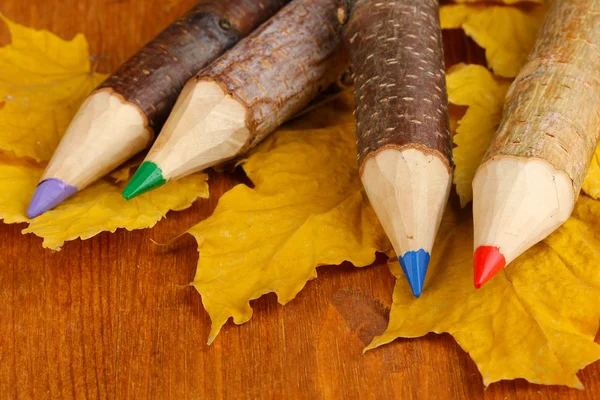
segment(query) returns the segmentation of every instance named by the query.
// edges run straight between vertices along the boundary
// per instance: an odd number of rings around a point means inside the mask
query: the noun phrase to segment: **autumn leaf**
[[[131,171],[135,168],[127,166],[129,167],[125,167],[119,168],[109,174],[108,177],[112,179],[115,183],[128,181],[131,177],[132,176],[132,172]]]
[[[316,277],[316,267],[323,265],[334,265],[349,261],[356,266],[364,266],[373,263],[376,251],[387,251],[390,246],[364,193],[358,176],[351,102],[347,94],[343,100],[338,100],[285,127],[270,137],[253,152],[242,166],[254,184],[254,189],[240,184],[222,196],[213,215],[190,230],[198,242],[200,255],[196,275],[192,284],[202,296],[203,303],[212,320],[209,343],[213,341],[224,323],[231,317],[237,325],[247,321],[253,316],[249,301],[271,292],[276,293],[280,303],[284,304],[293,299],[309,280]]]
[[[600,203],[582,195],[571,219],[549,237],[525,253],[481,289],[474,289],[472,270],[472,220],[469,209],[459,212],[449,210],[442,224],[433,253],[437,255],[432,261],[425,288],[425,295],[418,300],[412,296],[398,265],[394,264],[391,269],[397,278],[389,324],[384,334],[375,338],[367,349],[378,347],[399,337],[420,337],[430,332],[451,334],[476,363],[483,377],[485,385],[504,379],[523,378],[533,383],[566,385],[571,387],[583,388],[576,375],[578,370],[600,358],[600,346],[594,342],[600,318],[600,307],[597,300],[600,295],[600,275],[596,272],[600,261]]]
[[[78,238],[87,239],[103,231],[114,232],[117,228],[136,229],[152,227],[171,210],[179,210],[189,207],[198,197],[209,197],[205,174],[196,174],[168,184],[129,203],[121,196],[122,182],[129,178],[132,169],[139,165],[140,158],[134,158],[112,173],[107,180],[102,180],[78,193],[53,210],[30,221],[24,213],[44,168],[43,162],[50,157],[58,141],[81,103],[93,88],[105,77],[91,72],[87,41],[79,34],[71,41],[64,41],[51,33],[23,27],[4,18],[12,35],[12,43],[0,49],[0,140],[0,218],[6,223],[30,222],[30,226],[22,232],[44,237],[44,247],[58,249],[66,241]]]
[[[133,175],[136,169],[140,166],[144,159],[145,155],[142,153],[130,159],[108,175],[108,177],[116,183],[128,181]]]
[[[125,200],[121,194],[125,184],[116,184],[102,180],[89,187],[61,204],[54,209],[30,221],[29,227],[23,230],[23,233],[32,233],[44,238],[43,246],[49,248],[57,250],[62,246],[64,242],[78,238],[85,240],[103,231],[113,232],[118,228],[124,228],[130,230],[148,228],[153,226],[171,210],[179,211],[190,207],[195,200],[200,197],[208,197],[207,175],[199,173],[171,182],[155,190],[130,201]]]
[[[587,194],[596,200],[600,199],[600,145],[596,150],[590,166],[585,180],[582,188],[583,192]]]
[[[33,233],[44,238],[43,246],[57,251],[66,241],[78,238],[87,239],[103,231],[114,232],[118,227],[130,230],[152,227],[171,210],[181,210],[190,206],[198,197],[208,198],[207,175],[200,173],[189,176],[180,180],[171,182],[152,192],[147,193],[132,201],[127,201],[120,195],[124,185],[101,180],[67,200],[54,209],[32,220],[28,219],[25,212],[43,169],[33,161],[4,153],[0,156],[0,218],[6,223],[30,222],[29,228],[23,229],[23,233]]]
[[[390,342],[399,337],[419,337],[431,332],[451,334],[476,363],[486,385],[504,379],[523,378],[533,383],[566,385],[572,387],[583,388],[575,373],[600,357],[600,347],[594,341],[599,326],[600,308],[596,303],[600,290],[600,279],[596,267],[600,259],[600,203],[582,195],[570,220],[545,240],[528,251],[480,290],[474,289],[472,270],[473,235],[471,211],[449,209],[440,228],[424,294],[419,300],[414,300],[396,261],[390,267],[397,279],[388,329],[380,336],[375,338],[367,350]],[[447,79],[450,104],[467,107],[463,117],[453,124],[456,128],[454,156],[456,164],[455,180],[462,207],[472,199],[471,182],[501,118],[503,103],[510,81],[496,77],[483,67],[459,65],[449,71]],[[600,170],[596,158],[592,164],[584,190],[591,194],[600,194]],[[494,30],[494,23],[481,27],[492,37]],[[519,73],[520,63],[512,75]]]
[[[7,223],[30,222],[29,228],[23,229],[23,233],[33,233],[44,238],[43,246],[57,251],[64,242],[78,238],[87,239],[103,231],[114,232],[118,227],[130,230],[148,228],[153,226],[166,215],[169,210],[179,211],[189,207],[197,198],[207,198],[209,194],[206,174],[198,173],[179,180],[170,182],[156,190],[145,194],[132,201],[126,201],[121,194],[125,182],[118,183],[102,180],[85,189],[52,210],[32,220],[27,219],[25,211],[44,168],[30,160],[0,153],[0,219]],[[125,165],[123,173],[128,173],[132,166]]]
[[[66,41],[47,31],[38,31],[12,22],[0,14],[1,19],[7,24],[12,37],[12,43],[0,49],[0,100],[5,105],[0,110],[0,150],[11,152],[18,156],[32,158],[37,161],[48,161],[76,111],[91,90],[104,80],[106,76],[92,72],[87,40],[80,34],[70,41]]]
[[[28,203],[42,173],[44,169],[31,160],[16,157],[9,153],[0,152],[0,219],[7,223],[19,223],[29,221],[25,214],[25,208]]]
[[[497,78],[485,68],[481,66],[460,64],[451,69],[447,75],[447,85],[449,102],[455,105],[468,107],[464,116],[459,120],[453,140],[456,145],[453,151],[454,160],[456,165],[454,176],[454,182],[463,207],[472,200],[472,183],[476,170],[482,159],[500,122],[505,95],[510,84],[508,80]]]
[[[529,53],[535,43],[536,35],[542,24],[547,8],[546,6],[532,6],[528,9],[499,5],[467,4],[444,5],[440,10],[440,21],[443,29],[455,29],[460,28],[480,46],[486,50],[486,58],[489,66],[497,75],[511,78],[516,76],[525,62]]]

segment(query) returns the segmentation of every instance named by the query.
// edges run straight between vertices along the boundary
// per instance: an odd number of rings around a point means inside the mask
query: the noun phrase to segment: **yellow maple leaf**
[[[397,278],[388,328],[381,336],[376,337],[367,349],[371,349],[389,342],[398,337],[420,337],[430,332],[451,334],[476,363],[486,385],[504,379],[523,378],[533,383],[566,385],[572,387],[583,388],[575,373],[600,357],[600,346],[594,342],[600,316],[600,307],[597,300],[600,295],[600,276],[597,271],[600,260],[600,203],[582,195],[570,220],[545,240],[525,253],[481,289],[474,289],[472,270],[472,220],[469,209],[459,213],[450,209],[445,217],[436,242],[424,295],[418,300],[412,296],[397,262],[390,267]]]
[[[373,263],[376,251],[387,251],[390,246],[381,227],[363,192],[357,169],[354,129],[351,102],[346,94],[343,100],[336,101],[287,126],[270,137],[249,156],[243,167],[255,188],[239,185],[222,196],[213,215],[188,231],[198,240],[200,256],[196,275],[192,284],[202,296],[203,303],[212,320],[209,343],[213,341],[224,323],[231,317],[237,325],[247,321],[253,316],[249,301],[271,292],[276,293],[281,304],[285,304],[294,298],[308,280],[316,277],[316,267],[350,261],[356,266],[364,266]]]
[[[102,180],[75,195],[53,210],[31,221],[25,216],[26,209],[43,170],[43,161],[47,160],[80,104],[94,87],[103,80],[105,76],[91,72],[87,41],[79,34],[69,43],[46,31],[38,31],[18,25],[2,17],[7,24],[12,36],[12,43],[0,49],[0,219],[7,223],[31,222],[25,233],[33,233],[44,238],[44,246],[57,250],[67,240],[78,238],[86,239],[103,231],[114,232],[117,228],[138,229],[154,226],[170,210],[179,210],[189,207],[196,198],[208,196],[207,175],[196,174],[175,182],[170,182],[160,189],[129,202],[121,197],[122,181],[129,177],[131,169],[139,164],[139,158],[134,158],[110,175],[114,182]]]
[[[447,83],[449,102],[455,105],[468,107],[464,117],[459,120],[453,140],[456,145],[453,151],[456,168],[454,174],[454,182],[463,207],[472,200],[472,189],[471,185],[476,171],[488,147],[501,119],[504,99],[511,81],[497,78],[483,66],[458,64],[447,73]]]
[[[48,161],[73,116],[90,91],[105,79],[106,75],[94,73],[91,68],[88,44],[84,36],[80,34],[70,41],[66,41],[47,31],[39,31],[16,24],[0,15],[1,19],[7,24],[12,37],[12,43],[0,49],[0,117],[0,150],[11,152],[18,156],[30,157],[37,161]]]
[[[180,180],[170,182],[157,190],[147,193],[132,201],[127,201],[120,195],[124,185],[101,180],[67,200],[54,209],[32,220],[28,219],[25,212],[43,170],[38,164],[30,160],[16,157],[10,154],[0,153],[0,217],[5,223],[30,222],[29,228],[24,229],[23,233],[33,233],[44,238],[43,246],[57,251],[66,241],[78,238],[87,239],[103,231],[114,232],[118,227],[130,230],[153,227],[170,210],[182,210],[190,206],[198,198],[207,198],[209,194],[206,174],[200,173],[192,175]],[[128,173],[132,166],[124,166],[124,170]]]
[[[595,199],[600,199],[600,145],[596,150],[590,166],[585,180],[582,188],[583,192]]]
[[[132,170],[135,168],[131,166],[124,166],[122,167],[117,169],[109,174],[108,177],[112,179],[115,183],[128,181],[132,175]]]
[[[87,188],[50,211],[30,221],[29,227],[23,230],[23,233],[32,233],[44,238],[43,246],[49,248],[57,250],[62,246],[64,242],[78,238],[87,239],[103,231],[113,232],[120,227],[129,230],[148,228],[153,226],[171,210],[179,211],[189,207],[199,197],[208,198],[207,174],[197,173],[169,183],[155,190],[130,201],[125,200],[121,194],[125,184],[117,184],[102,180]]]
[[[7,223],[19,223],[28,221],[25,212],[26,206],[30,200],[33,192],[43,171],[43,167],[28,159],[18,158],[11,154],[0,152],[0,219]]]
[[[0,217],[5,223],[30,222],[29,228],[24,229],[23,233],[33,233],[44,238],[43,246],[57,251],[66,241],[78,238],[87,239],[103,231],[114,232],[118,227],[130,230],[152,227],[171,210],[177,211],[187,208],[198,198],[208,198],[207,174],[198,173],[177,181],[170,182],[155,191],[147,193],[132,201],[127,201],[120,195],[124,185],[101,180],[67,200],[54,209],[32,220],[28,219],[25,212],[43,170],[38,164],[30,160],[16,157],[10,154],[0,153]],[[128,172],[132,167],[123,168]]]
[[[525,62],[535,42],[536,36],[542,24],[547,8],[546,6],[532,6],[528,9],[501,5],[465,4],[444,5],[440,10],[440,21],[443,29],[454,29],[461,28],[481,47],[485,49],[487,62],[496,74],[505,77],[515,77]]]
[[[108,175],[108,178],[112,179],[116,183],[120,182],[124,182],[129,180],[135,171],[141,164],[144,160],[145,154],[142,153],[130,159]]]

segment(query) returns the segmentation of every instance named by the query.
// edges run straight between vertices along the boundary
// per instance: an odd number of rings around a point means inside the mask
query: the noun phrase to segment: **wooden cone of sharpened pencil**
[[[413,293],[417,298],[421,295],[433,245],[451,188],[453,167],[448,117],[442,38],[439,20],[438,0],[410,0],[390,2],[376,2],[365,0],[346,0],[337,12],[348,48],[355,76],[358,162],[360,166],[360,175],[367,194],[384,229],[391,241]]]
[[[160,135],[141,166],[123,192],[125,198],[130,199],[167,182],[224,162],[243,154],[308,104],[318,92],[336,81],[348,66],[347,57],[335,28],[337,0],[294,0],[271,19],[187,83]]]
[[[105,175],[131,157],[149,146],[153,139],[155,131],[162,126],[186,81],[266,20],[290,0],[215,0],[202,2],[168,27],[124,64],[87,98],[72,121],[42,176],[27,212],[31,219],[53,208],[69,197]]]
[[[570,217],[600,136],[600,0],[558,0],[553,2],[528,61],[512,85],[507,95],[502,121],[489,149],[473,180],[475,245],[474,264],[475,269],[474,284],[479,288],[518,256],[550,234]]]

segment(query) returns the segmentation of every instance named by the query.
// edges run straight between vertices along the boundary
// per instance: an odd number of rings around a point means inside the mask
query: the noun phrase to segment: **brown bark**
[[[448,117],[443,48],[437,0],[401,0],[394,1],[344,0],[338,11],[338,18],[342,24],[343,37],[349,50],[355,76],[358,162],[361,167],[366,159],[377,154],[382,148],[416,148],[424,152],[435,154],[448,166],[450,171],[453,167]]]
[[[600,2],[596,0],[556,0],[550,8],[536,44],[526,64],[511,86],[507,95],[502,121],[483,162],[500,155],[540,158],[549,162],[556,170],[565,172],[572,179],[575,195],[579,192],[598,142],[600,130]]]
[[[250,132],[249,140],[241,151],[242,153],[257,143],[304,107],[321,91],[337,80],[348,67],[348,60],[340,39],[336,32],[336,18],[337,0],[294,0],[270,20],[207,68],[200,73],[198,80],[210,80],[218,83],[237,100],[247,107],[247,115],[246,124]]]
[[[126,62],[96,90],[111,89],[124,97],[126,101],[135,104],[146,118],[147,124],[154,132],[158,132],[168,116],[185,82],[269,18],[290,0],[207,0],[199,3],[186,14],[170,25]]]

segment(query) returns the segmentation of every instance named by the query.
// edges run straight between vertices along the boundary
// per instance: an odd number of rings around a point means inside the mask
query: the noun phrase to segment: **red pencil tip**
[[[499,250],[499,248],[491,246],[479,246],[474,253],[474,286],[478,289],[490,279],[505,267],[506,263],[505,258]]]

